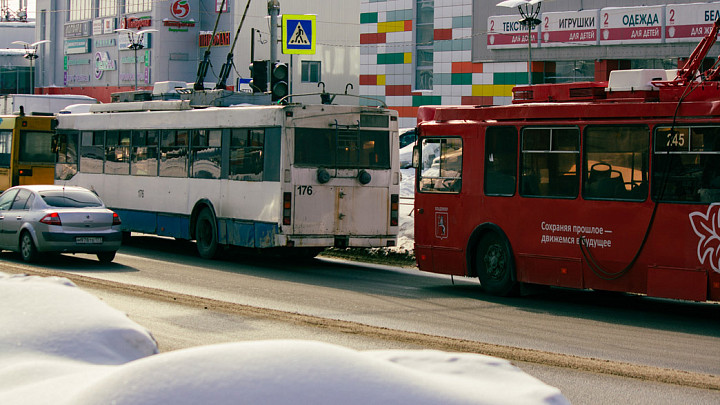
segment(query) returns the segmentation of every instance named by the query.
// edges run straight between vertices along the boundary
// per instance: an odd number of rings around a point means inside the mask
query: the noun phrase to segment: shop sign
[[[145,17],[126,17],[121,19],[121,28],[129,28],[127,29],[133,28],[140,29],[146,27],[150,27],[152,24],[152,18],[149,16]]]
[[[85,22],[73,23],[69,23],[64,25],[64,38],[82,37],[89,37],[93,29],[91,20]]]
[[[79,59],[69,59],[68,57],[67,64],[68,66],[85,65],[89,65],[91,60],[89,58]]]
[[[713,24],[720,16],[720,3],[696,3],[692,4],[672,4],[666,6],[665,23],[665,36],[666,42],[694,42],[696,43],[710,33]]]
[[[150,84],[150,68],[146,66],[144,69],[138,72],[138,82],[141,82],[145,84]],[[119,76],[120,81],[125,82],[135,82],[135,76],[134,72],[132,73],[121,73]]]
[[[129,50],[128,46],[131,45],[130,39],[127,37],[129,36],[124,33],[118,36],[117,40],[118,42],[118,46],[119,50]],[[143,36],[143,40],[142,42],[143,48],[151,48],[152,40],[151,42],[152,33],[145,33]]]
[[[162,24],[167,27],[170,32],[187,32],[189,27],[195,27],[195,21],[191,19],[187,21],[179,21],[164,19]]]
[[[105,18],[107,19],[103,19],[103,33],[106,34],[111,34],[115,32],[116,26],[116,19],[114,18]]]
[[[64,40],[64,55],[75,54],[81,54],[90,52],[90,41],[89,37],[84,39],[68,39]]]
[[[96,39],[94,40],[94,44],[95,48],[112,47],[116,46],[117,42],[116,38],[102,38],[100,39]]]
[[[178,20],[182,20],[188,17],[190,13],[190,7],[189,0],[173,0],[170,4],[170,10],[173,17]]]
[[[553,12],[543,13],[541,17],[541,39],[543,47],[575,46],[582,45],[597,45],[598,41],[599,14],[601,10],[590,10],[563,12]]]
[[[528,29],[519,22],[517,15],[505,15],[501,16],[491,16],[488,18],[487,49],[514,48],[518,48],[523,47],[527,48],[528,44]],[[536,26],[532,32],[531,40],[533,44],[537,44],[540,33],[540,26]]]
[[[143,65],[149,66],[150,58],[150,50],[144,50],[138,54],[138,63]],[[131,56],[124,56],[120,58],[120,64],[135,64],[135,56],[133,55]]]
[[[92,34],[95,35],[101,35],[103,30],[103,20],[99,19],[97,20],[93,20],[92,25]]]
[[[90,75],[86,75],[68,74],[68,72],[64,72],[64,85],[66,85],[72,83],[86,83],[90,82]]]
[[[601,9],[600,20],[600,45],[629,44],[658,43],[662,42],[662,30],[665,14],[665,5],[659,6],[625,7],[613,7]]]
[[[100,52],[100,51],[95,53],[94,59],[95,61],[95,79],[101,79],[103,75],[104,71],[112,71],[117,70],[116,61],[111,58],[108,52],[104,51]]]
[[[221,32],[215,34],[213,42],[213,46],[229,46],[231,42],[230,38],[231,32]],[[212,32],[200,32],[199,39],[199,47],[207,47],[210,43],[212,36]]]

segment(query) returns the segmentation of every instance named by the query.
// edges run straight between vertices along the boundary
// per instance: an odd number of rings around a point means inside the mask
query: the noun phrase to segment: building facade
[[[496,7],[500,1],[466,0],[362,0],[360,7],[360,93],[375,98],[398,110],[402,127],[415,127],[417,108],[422,105],[495,105],[511,103],[513,86],[520,84],[550,83],[591,80],[606,81],[610,71],[617,69],[644,68],[672,69],[683,63],[720,15],[720,2],[631,0],[555,0],[541,3],[539,22],[530,35],[532,45],[530,64],[528,56],[528,28],[518,22],[521,18],[517,8]],[[717,55],[720,49],[716,44],[709,55]]]
[[[178,81],[192,83],[198,81],[198,65],[207,55],[210,64],[204,79],[205,88],[213,88],[230,53],[234,65],[225,84],[235,89],[240,82],[246,82],[250,75],[249,66],[252,60],[270,60],[270,27],[268,15],[268,1],[224,0],[171,0],[164,2],[145,0],[38,0],[36,6],[36,40],[53,39],[51,44],[38,51],[36,85],[38,93],[50,94],[67,93],[88,95],[104,102],[110,101],[110,93],[134,89],[136,79],[139,89],[150,89],[157,81]],[[343,92],[347,83],[352,84],[357,95],[359,71],[358,23],[359,2],[331,2],[316,0],[292,1],[277,1],[281,14],[314,14],[316,18],[315,36],[316,46],[313,54],[283,55],[279,42],[276,61],[291,64],[291,88],[293,93],[319,92],[322,81],[328,91]],[[140,30],[155,30],[142,35],[142,49],[132,50],[127,46],[138,42],[139,36],[128,37],[128,33],[115,31],[124,28],[136,35]],[[247,7],[247,15],[238,34],[238,28]],[[211,35],[217,22],[216,36]],[[278,29],[277,34],[280,40],[282,32]],[[236,40],[235,49],[230,48]]]

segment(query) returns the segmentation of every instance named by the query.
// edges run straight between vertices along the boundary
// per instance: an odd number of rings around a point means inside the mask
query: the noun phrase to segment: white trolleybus
[[[236,246],[314,256],[327,247],[383,247],[395,245],[398,227],[399,174],[397,112],[385,108],[360,106],[320,105],[251,105],[195,108],[189,100],[155,100],[93,105],[88,113],[58,115],[56,184],[79,185],[95,191],[121,218],[123,231],[153,234],[197,241],[198,253],[205,258],[214,258],[227,247]]]

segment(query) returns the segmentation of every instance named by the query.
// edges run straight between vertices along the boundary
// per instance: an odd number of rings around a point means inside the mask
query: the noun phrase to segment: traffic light
[[[287,64],[283,63],[274,63],[272,68],[271,81],[271,89],[270,87],[272,101],[277,101],[284,97],[288,95],[288,79],[289,75],[288,68]]]
[[[268,78],[270,74],[270,61],[266,60],[261,61],[253,61],[249,66],[251,74],[251,80],[250,85],[254,93],[259,92],[263,93],[268,91]]]

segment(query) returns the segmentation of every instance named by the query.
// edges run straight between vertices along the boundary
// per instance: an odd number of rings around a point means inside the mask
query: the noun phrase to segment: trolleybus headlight
[[[358,174],[358,180],[361,184],[365,185],[369,183],[372,179],[371,174],[364,170],[360,170]]]
[[[329,173],[326,169],[320,168],[317,171],[317,180],[320,184],[324,184],[330,181],[330,175]]]

